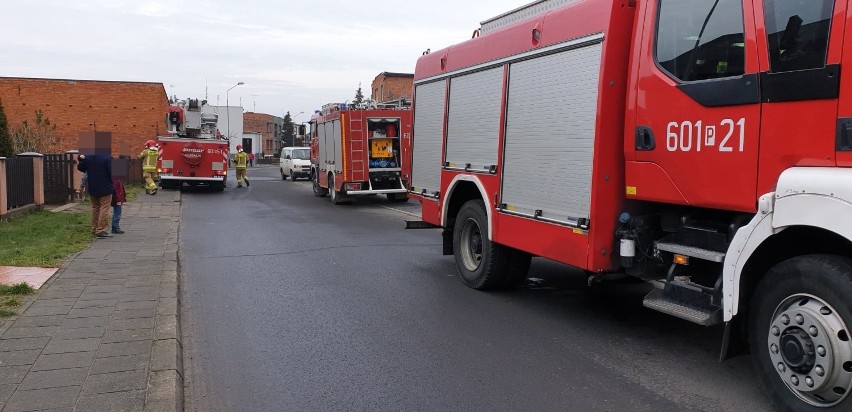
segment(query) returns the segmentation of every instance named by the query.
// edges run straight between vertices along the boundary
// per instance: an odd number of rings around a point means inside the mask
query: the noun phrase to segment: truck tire
[[[391,202],[407,202],[408,198],[407,193],[390,193],[386,195],[388,200]]]
[[[290,169],[289,172],[290,172],[289,175],[291,182],[295,182],[296,179],[292,169]]]
[[[330,196],[331,201],[333,205],[347,204],[351,202],[343,199],[345,198],[340,192],[335,189],[334,179],[334,175],[330,173],[328,183],[328,189]]]
[[[771,269],[760,282],[751,303],[749,325],[749,342],[754,364],[766,389],[773,394],[780,407],[797,411],[847,411],[852,409],[852,402],[849,395],[852,390],[852,332],[847,327],[852,324],[852,303],[847,299],[852,293],[852,258],[827,255],[806,255],[783,261]]]
[[[519,255],[517,250],[487,240],[488,226],[487,215],[484,202],[480,200],[471,200],[464,204],[458,213],[453,231],[453,248],[457,269],[462,282],[467,286],[477,290],[487,290],[504,289],[515,285],[525,278],[529,267],[529,260],[524,267],[524,257]]]
[[[283,169],[284,168],[280,169],[281,177],[282,181],[287,180],[287,178],[285,174],[284,173]]]
[[[327,194],[327,189],[321,187],[318,180],[318,174],[316,173],[312,173],[312,184],[313,192],[316,197],[325,197]]]

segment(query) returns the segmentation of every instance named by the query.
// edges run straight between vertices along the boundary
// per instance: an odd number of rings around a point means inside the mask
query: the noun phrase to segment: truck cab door
[[[721,209],[755,211],[760,128],[759,70],[753,0],[650,0],[639,3],[634,50],[631,62],[631,87],[628,95],[625,142],[627,198]]]
[[[842,153],[842,146],[852,144],[847,134],[847,142],[842,142],[844,129],[852,120],[848,115],[838,115],[838,100],[840,93],[840,77],[849,75],[840,69],[842,53],[847,0],[761,0],[754,3],[758,32],[758,42],[761,71],[760,75],[762,107],[760,155],[758,177],[758,195],[775,190],[780,175],[785,169],[796,166],[815,166],[834,167]]]

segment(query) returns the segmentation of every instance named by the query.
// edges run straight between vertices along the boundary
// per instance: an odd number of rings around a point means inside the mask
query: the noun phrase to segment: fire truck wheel
[[[464,204],[457,215],[454,227],[453,236],[454,257],[461,280],[466,286],[479,290],[490,290],[508,287],[508,280],[512,266],[512,258],[515,254],[513,249],[488,241],[488,222],[484,202],[480,200],[471,200]]]
[[[319,183],[318,178],[318,174],[314,173],[313,172],[311,177],[313,192],[316,197],[325,197],[327,193],[327,189],[322,188]]]
[[[749,340],[753,361],[765,386],[782,406],[797,411],[846,411],[852,409],[849,393],[852,389],[852,343],[847,325],[852,325],[852,303],[847,299],[852,293],[852,259],[838,256],[820,255],[808,255],[789,259],[773,267],[760,282],[751,303],[750,311]]]
[[[392,202],[406,202],[408,201],[408,197],[406,193],[390,193],[386,195],[388,200]]]
[[[331,201],[333,205],[347,204],[351,202],[345,200],[344,201],[345,197],[341,195],[340,191],[335,190],[334,175],[330,173],[328,183],[328,189],[330,196]]]

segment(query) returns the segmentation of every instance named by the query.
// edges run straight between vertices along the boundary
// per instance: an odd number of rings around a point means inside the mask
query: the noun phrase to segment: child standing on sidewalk
[[[113,210],[112,223],[112,234],[122,234],[126,233],[120,228],[120,221],[122,213],[122,206],[126,201],[126,196],[124,187],[121,179],[114,178],[113,181],[114,192],[112,198],[112,206]]]

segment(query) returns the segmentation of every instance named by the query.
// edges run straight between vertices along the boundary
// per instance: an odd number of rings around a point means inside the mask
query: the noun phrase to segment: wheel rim
[[[332,202],[336,201],[337,199],[337,193],[334,186],[334,182],[333,178],[329,178],[329,188]]]
[[[797,294],[787,298],[779,304],[773,315],[768,335],[769,356],[780,378],[795,395],[805,402],[818,407],[828,407],[836,405],[843,401],[852,389],[852,343],[846,326],[840,315],[829,305],[815,296],[804,294]]]
[[[461,252],[462,262],[467,270],[474,271],[478,269],[482,260],[483,241],[481,231],[478,223],[473,218],[469,218],[462,223],[461,239]]]

